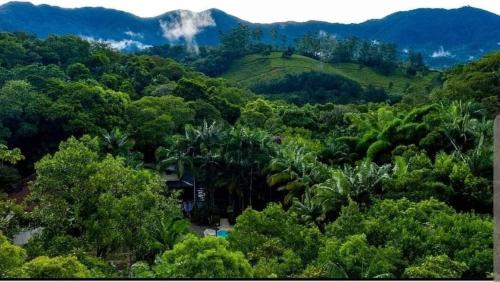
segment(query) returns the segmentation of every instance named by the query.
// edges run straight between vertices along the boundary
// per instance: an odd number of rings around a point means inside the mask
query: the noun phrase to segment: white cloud
[[[166,21],[160,20],[160,26],[163,32],[163,36],[170,41],[177,41],[183,38],[186,43],[188,50],[194,52],[198,52],[198,45],[196,41],[195,36],[206,27],[215,26],[216,24],[212,17],[210,12],[206,11],[197,13],[185,10],[181,10],[176,13],[175,18],[171,18],[171,21]]]
[[[126,32],[125,33],[125,34],[132,38],[144,39],[142,38],[144,38],[143,34],[138,32],[139,33],[134,32],[130,30]]]
[[[445,51],[442,45],[439,50],[433,52],[431,56],[433,58],[451,57],[452,57],[452,55],[449,51]]]
[[[142,50],[148,48],[153,46],[149,45],[142,43],[142,42],[129,39],[120,40],[120,41],[109,39],[95,38],[91,36],[85,36],[81,35],[80,37],[88,41],[92,42],[103,43],[109,45],[112,49],[122,50],[130,48],[136,48]]]

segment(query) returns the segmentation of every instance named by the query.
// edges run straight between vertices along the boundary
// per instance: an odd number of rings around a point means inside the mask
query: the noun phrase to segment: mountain
[[[212,9],[198,13],[182,10],[171,11],[156,17],[142,18],[126,12],[111,9],[86,7],[82,8],[68,9],[46,5],[34,5],[28,2],[10,2],[0,6],[0,31],[27,31],[42,37],[50,35],[74,34],[93,40],[104,41],[119,49],[140,49],[148,46],[184,42],[189,44],[212,45],[217,44],[219,32],[224,32],[241,23],[261,28],[264,32],[264,40],[270,41],[271,30],[277,29],[281,35],[285,35],[289,42],[307,32],[323,31],[340,37],[355,36],[362,38],[396,43],[402,52],[410,48],[424,53],[426,62],[437,68],[463,62],[479,57],[490,51],[500,49],[500,16],[490,12],[468,6],[456,9],[419,9],[394,13],[384,18],[371,20],[358,24],[341,24],[315,21],[303,22],[287,22],[268,24],[258,24],[250,23],[216,9]]]

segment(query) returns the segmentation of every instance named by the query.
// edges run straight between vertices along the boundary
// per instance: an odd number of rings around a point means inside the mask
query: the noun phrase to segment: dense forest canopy
[[[347,60],[378,67],[387,76],[393,68],[406,69],[409,77],[428,72],[418,54],[410,52],[406,59],[395,59],[392,44],[327,40],[309,35],[293,46],[268,46],[259,44],[257,31],[241,26],[223,36],[221,45],[194,58],[178,57],[185,65],[161,56],[171,45],[137,54],[120,53],[103,44],[91,43],[74,36],[39,38],[23,33],[0,33],[0,278],[20,277],[29,278],[333,278],[353,279],[376,278],[491,278],[493,270],[492,167],[492,118],[500,111],[499,51],[469,64],[457,66],[440,74],[442,81],[426,93],[405,93],[392,102],[383,89],[363,87],[345,78],[316,72],[294,75],[248,90],[215,76],[232,60],[253,52],[281,52],[285,58],[297,52],[327,60]],[[188,221],[178,205],[182,192],[165,185],[164,172],[172,168],[191,177],[206,191],[206,202],[196,207]],[[190,235],[189,222],[204,224],[209,218],[232,215],[237,219],[227,239]],[[274,93],[294,92],[300,101],[264,98],[259,92]],[[22,230],[31,230],[35,236],[21,247],[11,241]],[[340,105],[327,98],[332,95],[345,98]],[[355,57],[348,51],[351,45],[361,49]],[[308,50],[319,44],[322,53]]]

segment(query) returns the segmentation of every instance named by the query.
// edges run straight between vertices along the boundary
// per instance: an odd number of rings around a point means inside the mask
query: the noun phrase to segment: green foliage
[[[28,217],[27,213],[24,211],[22,206],[17,204],[13,201],[7,198],[5,194],[0,194],[0,229],[3,234],[7,236],[11,237],[19,232],[23,223],[25,223]]]
[[[19,148],[14,148],[16,149],[9,150],[7,146],[0,144],[0,165],[4,166],[3,165],[3,163],[6,162],[11,164],[15,164],[19,161],[23,160],[24,158]]]
[[[420,279],[424,278],[429,279],[459,279],[467,268],[466,264],[464,263],[451,260],[448,256],[444,255],[438,256],[429,256],[424,259],[423,262],[417,265],[411,266],[405,269],[404,276],[408,278],[415,279]]]
[[[262,99],[258,99],[251,102],[246,105],[242,110],[240,118],[239,123],[245,126],[253,128],[265,128],[266,122],[274,116],[273,108],[271,106],[268,102]]]
[[[498,95],[500,91],[498,84],[497,72],[500,60],[500,52],[493,52],[476,61],[466,65],[459,65],[445,72],[445,82],[442,88],[437,90],[433,93],[434,98],[438,99],[461,100],[466,100],[473,99],[476,101],[485,101],[491,115],[498,113]]]
[[[286,213],[281,206],[277,204],[271,204],[261,212],[250,209],[245,210],[243,214],[238,217],[237,222],[230,234],[229,238],[229,242],[232,248],[243,252],[247,257],[252,265],[256,267],[257,275],[266,277],[273,274],[278,275],[288,275],[301,270],[316,257],[321,246],[321,241],[322,235],[316,227],[308,227],[299,223],[293,214]],[[269,269],[267,263],[276,266]],[[297,264],[297,258],[300,259],[300,264]]]
[[[299,197],[308,188],[318,183],[324,182],[328,176],[328,170],[326,166],[318,161],[313,151],[308,150],[309,148],[300,144],[291,143],[278,151],[276,158],[272,159],[267,169],[268,173],[267,182],[270,187],[275,186],[281,191],[287,191],[287,195],[284,200],[287,204],[292,201],[293,197]]]
[[[68,66],[66,71],[69,77],[74,80],[85,79],[90,78],[90,71],[84,64],[80,63],[76,63]]]
[[[241,252],[235,252],[228,249],[229,244],[225,240],[213,237],[199,238],[193,235],[188,235],[183,241],[175,245],[173,249],[166,252],[158,258],[152,269],[156,278],[252,278],[252,270],[248,262]],[[139,274],[145,274],[144,270],[139,272]],[[146,278],[148,276],[146,271]]]
[[[20,247],[13,245],[0,231],[0,278],[4,278],[11,277],[16,273],[15,269],[21,266],[26,258],[26,251]]]
[[[361,214],[354,205],[344,209],[340,217],[326,228],[328,236],[341,239],[357,234],[365,234],[369,244],[377,246],[393,247],[401,252],[402,257],[408,266],[421,263],[422,259],[428,256],[434,256],[447,255],[450,259],[464,264],[468,267],[457,273],[463,273],[462,278],[479,277],[486,278],[492,270],[492,238],[493,222],[491,217],[464,213],[457,213],[445,204],[433,199],[415,203],[406,199],[396,200],[386,200],[378,202],[365,214]],[[452,278],[457,276],[447,277]]]
[[[498,51],[470,64],[455,67],[443,73],[426,70],[419,55],[410,51],[406,62],[396,62],[392,44],[360,41],[354,38],[336,39],[309,34],[292,47],[308,57],[290,53],[282,59],[282,52],[291,42],[270,30],[273,46],[260,43],[268,31],[241,26],[222,35],[222,46],[200,47],[198,54],[190,54],[180,46],[160,46],[134,54],[117,52],[99,43],[92,43],[75,36],[50,36],[43,40],[23,33],[0,33],[0,185],[3,193],[0,197],[0,230],[10,239],[20,231],[43,227],[23,248],[12,245],[5,236],[0,236],[0,276],[7,278],[105,278],[125,276],[133,278],[440,278],[483,279],[492,273],[493,226],[492,215],[493,116],[498,110]],[[226,215],[237,222],[227,239],[186,237],[189,225],[180,212],[176,191],[166,187],[161,175],[172,165],[198,188],[207,192],[205,201],[194,207],[192,220],[208,221]],[[172,56],[212,75],[223,73],[229,80],[210,78],[187,67],[156,55]],[[307,104],[307,102],[357,102],[349,105]],[[257,89],[260,84],[263,98],[242,87]]]
[[[341,241],[335,238],[328,238],[325,243],[325,247],[321,250],[315,263],[322,269],[322,277],[332,279],[346,279],[391,278],[396,277],[398,267],[401,262],[401,254],[395,247],[376,247],[369,244],[364,234],[350,236]]]
[[[14,168],[4,165],[7,163],[13,165],[20,161],[24,160],[25,158],[21,153],[21,149],[17,148],[9,150],[7,146],[3,144],[0,144],[0,192],[8,192],[14,186],[19,182],[20,178],[18,171]]]
[[[162,187],[159,177],[147,170],[136,170],[125,166],[123,159],[108,156],[102,160],[96,152],[98,140],[85,137],[80,140],[72,138],[61,144],[60,150],[51,156],[47,156],[36,164],[37,178],[30,196],[33,202],[37,204],[34,212],[44,230],[46,243],[50,242],[52,236],[66,233],[79,238],[84,238],[86,243],[93,247],[99,256],[104,257],[110,252],[119,249],[126,249],[134,255],[141,257],[151,252],[155,253],[174,243],[176,238],[162,232],[157,233],[156,229],[167,221],[180,219],[181,215],[175,204],[175,200],[161,195]],[[178,236],[182,234],[179,230],[171,229]]]
[[[336,76],[356,82],[366,89],[371,85],[376,88],[383,89],[390,95],[397,95],[402,93],[409,94],[408,96],[412,96],[417,93],[429,93],[426,89],[436,87],[432,84],[432,80],[439,74],[436,72],[430,72],[422,76],[408,77],[404,71],[398,69],[389,75],[382,74],[372,67],[365,67],[361,68],[359,64],[346,62],[332,63],[322,61],[296,54],[287,59],[282,58],[282,52],[273,52],[269,55],[255,54],[250,54],[236,60],[230,64],[227,70],[222,73],[223,77],[236,84],[243,87],[252,88],[262,84],[266,85],[268,83],[273,84],[283,79],[288,75],[294,77],[312,71],[321,73],[328,77],[332,76]],[[283,95],[266,95],[268,93],[262,92],[267,98],[277,98],[287,100],[293,102],[298,101],[298,104],[305,104],[309,98],[295,93],[287,93]],[[414,87],[410,90],[405,90],[410,83]],[[352,101],[360,101],[360,98],[351,100]],[[316,98],[309,102],[318,101]],[[392,82],[392,87],[388,87]]]
[[[344,205],[351,199],[364,205],[370,204],[373,200],[374,196],[380,188],[383,180],[389,177],[388,172],[391,166],[387,165],[380,166],[367,160],[362,162],[356,167],[345,166],[343,170],[332,170],[330,178],[324,182],[317,185],[313,188],[314,196],[314,200],[321,207],[324,217],[328,218],[330,216],[336,217],[342,206]]]
[[[40,256],[26,263],[20,268],[16,274],[16,276],[23,278],[48,279],[49,278],[53,279],[70,278],[90,278],[90,271],[73,256],[62,256],[50,258],[45,256]]]
[[[169,135],[178,130],[194,119],[194,112],[182,98],[171,96],[164,96],[162,97],[145,97],[131,103],[127,110],[130,120],[130,124],[134,132],[134,139],[137,140],[137,145],[141,148],[151,152],[159,146],[163,144],[165,140]]]
[[[182,78],[182,79],[178,81],[177,87],[174,91],[174,94],[183,98],[188,101],[189,101],[206,98],[206,88],[203,84],[198,81]]]

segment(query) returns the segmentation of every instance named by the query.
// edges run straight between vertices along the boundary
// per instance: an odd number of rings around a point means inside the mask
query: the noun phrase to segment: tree
[[[157,229],[164,224],[171,226],[183,218],[174,198],[166,198],[161,194],[165,188],[158,175],[143,169],[137,170],[125,166],[123,159],[109,156],[102,158],[97,154],[97,139],[86,136],[79,140],[72,138],[61,144],[60,150],[53,155],[48,155],[36,164],[37,177],[30,196],[36,206],[33,212],[44,231],[45,244],[49,244],[52,238],[65,234],[81,239],[81,247],[91,246],[99,257],[104,257],[111,252],[120,249],[128,251],[130,260],[159,252],[175,242],[175,238],[182,235],[178,230],[172,229],[174,237],[170,237]]]
[[[66,136],[75,135],[80,136],[85,133],[94,134],[100,134],[105,130],[110,130],[116,127],[123,127],[125,122],[126,114],[126,109],[130,101],[129,95],[121,92],[117,92],[109,89],[105,89],[99,85],[93,85],[89,82],[83,80],[66,83],[62,81],[53,80],[50,86],[50,93],[57,98],[50,110],[49,114],[51,119],[62,123],[62,127]]]
[[[294,214],[284,211],[280,204],[272,203],[261,212],[250,209],[245,210],[237,219],[236,223],[228,238],[231,248],[243,252],[249,260],[251,264],[261,269],[260,273],[289,275],[296,274],[303,270],[305,266],[314,260],[317,256],[318,252],[322,247],[322,235],[317,227],[313,226],[306,226],[299,222]],[[263,264],[271,263],[277,265],[285,261],[285,265],[277,266],[279,268],[263,270]],[[295,257],[299,258],[300,262],[297,266]]]
[[[425,70],[425,66],[422,55],[421,53],[413,51],[414,50],[409,50],[408,53],[407,58],[407,62],[406,73],[411,76],[412,76],[416,75],[417,71],[420,71]]]
[[[118,128],[114,128],[111,132],[107,132],[103,134],[102,139],[103,139],[106,152],[115,155],[125,156],[129,154],[134,145],[134,141],[130,140],[128,134],[123,132]]]
[[[222,143],[226,136],[226,133],[221,126],[214,122],[210,125],[205,121],[202,126],[195,128],[191,126],[186,126],[186,138],[191,150],[192,161],[197,167],[197,171],[201,178],[209,193],[209,203],[212,210],[215,206],[215,190],[218,186],[214,183],[218,174],[217,170],[223,157],[223,150]]]
[[[146,156],[150,156],[159,146],[164,145],[165,139],[174,132],[179,131],[183,128],[184,124],[188,123],[194,119],[194,112],[184,100],[183,98],[172,96],[164,96],[160,97],[144,97],[131,103],[127,110],[130,120],[130,124],[133,130],[133,136],[137,143],[138,148],[145,152]]]
[[[252,269],[242,253],[229,250],[229,244],[223,239],[212,237],[199,238],[193,235],[188,235],[183,241],[175,245],[173,249],[166,252],[158,258],[155,264],[152,268],[155,278],[207,278],[211,279],[238,278],[252,278]]]
[[[394,247],[401,253],[402,262],[398,276],[403,275],[402,270],[410,266],[415,266],[412,271],[424,274],[425,268],[436,272],[452,274],[463,273],[460,278],[479,277],[487,277],[492,272],[492,238],[493,222],[490,216],[486,216],[469,213],[459,213],[443,203],[433,199],[416,202],[412,202],[404,198],[397,200],[389,200],[377,201],[366,213],[359,213],[355,207],[345,210],[337,220],[326,227],[326,236],[340,240],[356,234],[365,234],[367,241],[370,245],[385,247]],[[422,264],[427,256],[440,256],[446,255],[453,261],[466,264],[466,269],[459,267],[454,267],[450,269],[461,270],[456,272],[443,272],[438,268],[455,265],[441,259],[430,259],[434,264],[435,268],[428,268],[430,262]]]
[[[24,61],[26,54],[26,50],[23,46],[21,42],[6,34],[2,34],[0,38],[0,66],[12,67]]]
[[[314,195],[314,199],[322,209],[323,216],[327,218],[330,216],[335,217],[340,211],[341,207],[351,199],[363,205],[368,205],[376,198],[377,190],[380,189],[382,181],[390,176],[388,174],[390,165],[379,166],[366,160],[353,167],[349,166],[345,166],[343,170],[332,170],[330,178],[328,180],[313,187]]]
[[[90,71],[84,64],[80,63],[76,63],[68,66],[66,71],[69,77],[73,80],[77,80],[90,78],[91,74],[90,75]]]
[[[239,25],[221,36],[221,43],[225,56],[229,56],[230,59],[234,59],[243,56],[250,49],[252,33],[248,25],[240,24]]]
[[[45,94],[37,93],[30,84],[24,81],[7,81],[0,90],[0,136],[3,135],[1,139],[8,141],[10,146],[19,147],[26,155],[29,161],[33,161],[38,158],[45,152],[45,148],[53,137],[41,138],[48,132],[47,127],[51,123],[47,121],[49,115],[48,110],[53,105]],[[33,144],[35,139],[41,139],[34,144]],[[58,135],[56,130],[53,135]]]
[[[0,144],[0,191],[8,191],[12,186],[16,185],[20,178],[18,171],[10,166],[7,166],[3,163],[8,163],[13,165],[22,160],[24,160],[24,156],[21,153],[20,149],[16,148],[11,150],[10,151],[6,145]]]
[[[248,191],[245,192],[246,188],[239,192],[243,195],[242,200],[245,200],[245,194],[247,199],[246,204],[241,205],[244,207],[248,206],[252,208],[253,186],[255,176],[259,176],[272,157],[274,153],[271,143],[272,141],[271,137],[263,131],[257,130],[252,130],[242,127],[235,127],[229,133],[229,139],[225,151],[224,157],[226,162],[230,165],[237,176],[238,177],[234,179],[239,187],[244,185],[248,187]]]
[[[6,279],[4,278],[12,277],[15,273],[14,269],[20,267],[24,262],[26,258],[26,251],[20,247],[13,245],[0,231],[0,278]]]
[[[25,211],[21,205],[17,204],[12,200],[8,198],[6,194],[0,194],[0,229],[2,233],[6,236],[11,238],[21,230],[22,225],[26,222],[30,215]]]
[[[257,99],[257,100],[247,103],[242,110],[240,118],[238,122],[242,125],[252,128],[264,128],[267,121],[271,118],[275,116],[272,106],[266,101],[262,99]]]
[[[358,132],[352,140],[356,143],[351,147],[356,151],[362,155],[366,154],[369,159],[379,163],[388,163],[390,160],[390,152],[395,146],[395,144],[411,144],[426,136],[429,133],[428,124],[422,119],[435,110],[436,105],[426,105],[415,109],[407,113],[401,112],[396,112],[395,109],[383,106],[365,113],[348,113],[347,117],[351,124],[351,128]],[[339,137],[339,141],[348,139],[348,137]]]
[[[16,274],[17,277],[26,278],[42,279],[81,278],[90,278],[90,271],[73,256],[62,256],[50,258],[45,256],[40,256],[26,263],[20,268]]]
[[[498,79],[495,72],[498,67],[498,63],[500,59],[500,52],[494,52],[485,56],[478,60],[465,65],[455,67],[445,72],[444,75],[445,81],[442,88],[433,92],[432,96],[437,101],[448,100],[446,101],[457,100],[467,100],[472,99],[475,101],[482,101],[488,108],[490,116],[494,116],[498,111],[498,98],[494,98],[499,95],[500,90],[496,82]]]
[[[291,203],[293,198],[297,197],[301,198],[304,192],[307,188],[319,183],[324,182],[327,178],[328,170],[324,164],[320,163],[314,153],[307,150],[306,146],[301,146],[297,144],[289,144],[285,147],[281,148],[275,158],[272,159],[267,169],[268,175],[267,180],[269,187],[277,187],[281,191],[287,191],[288,193],[284,199],[285,203]]]
[[[439,256],[429,256],[424,259],[422,263],[417,265],[411,266],[405,269],[404,274],[405,278],[416,279],[458,279],[462,277],[463,272],[465,272],[467,268],[466,264],[462,262],[453,261],[446,255],[441,255]]]
[[[200,81],[193,80],[185,78],[183,78],[177,82],[177,86],[175,90],[174,89],[174,94],[181,97],[187,101],[192,101],[205,98],[207,97],[206,91],[206,86]]]
[[[133,152],[132,150],[135,144],[135,141],[129,138],[129,134],[121,131],[119,128],[115,128],[109,132],[105,132],[102,136],[102,144],[104,152],[107,153],[125,158],[127,165],[133,167],[138,167],[142,166],[142,154],[139,152]]]
[[[321,250],[315,263],[323,272],[322,276],[331,279],[356,279],[379,278],[395,278],[401,258],[400,252],[395,247],[376,247],[369,244],[364,234],[349,236],[343,241],[333,238],[328,238],[325,243],[325,247]]]

